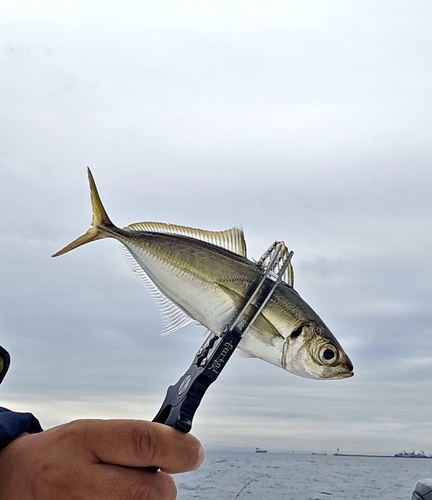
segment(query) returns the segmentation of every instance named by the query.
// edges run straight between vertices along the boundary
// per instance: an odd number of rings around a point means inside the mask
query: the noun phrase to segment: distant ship
[[[267,450],[266,449],[262,449],[257,447],[255,450],[256,453],[267,453]]]
[[[379,455],[371,454],[353,453],[355,454],[349,453],[340,453],[339,448],[337,448],[337,452],[333,454],[333,456],[350,457],[357,457],[376,458],[392,458],[395,456],[393,455]]]
[[[427,455],[423,452],[425,451],[419,451],[421,452],[417,453],[414,451],[413,451],[409,453],[404,450],[403,452],[395,454],[394,456],[400,458],[432,458],[432,455]]]

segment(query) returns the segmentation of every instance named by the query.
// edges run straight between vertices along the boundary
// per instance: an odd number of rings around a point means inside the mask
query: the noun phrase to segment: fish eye
[[[331,345],[328,344],[321,349],[319,354],[320,358],[323,363],[330,363],[334,361],[337,356],[337,352],[335,347]]]

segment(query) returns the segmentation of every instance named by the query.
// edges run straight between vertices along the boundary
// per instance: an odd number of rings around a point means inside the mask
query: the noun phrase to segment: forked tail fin
[[[114,227],[102,203],[92,174],[88,167],[88,177],[89,181],[92,207],[93,212],[91,226],[88,231],[51,256],[56,257],[66,253],[82,245],[108,236],[103,228]]]

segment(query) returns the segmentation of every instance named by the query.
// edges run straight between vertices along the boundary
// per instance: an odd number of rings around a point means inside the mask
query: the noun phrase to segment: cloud
[[[174,384],[190,363],[203,338],[204,329],[192,326],[167,338],[160,337],[161,319],[155,304],[129,270],[114,242],[100,241],[58,259],[49,256],[88,228],[91,216],[85,168],[91,166],[110,217],[120,226],[141,220],[158,220],[211,229],[243,226],[250,256],[258,258],[274,240],[284,240],[295,252],[296,288],[326,322],[354,361],[356,376],[351,380],[324,382],[302,380],[257,360],[233,360],[207,394],[197,414],[194,431],[209,443],[253,445],[258,435],[268,440],[267,448],[303,449],[340,447],[375,452],[432,447],[428,437],[431,338],[431,202],[430,90],[431,86],[429,4],[363,2],[355,5],[322,2],[220,3],[211,6],[192,2],[109,3],[81,2],[68,7],[44,0],[37,8],[23,0],[6,7],[0,38],[0,84],[1,114],[0,253],[3,277],[0,286],[0,341],[12,354],[11,370],[1,387],[2,404],[33,410],[47,426],[82,416],[153,418],[169,384]]]

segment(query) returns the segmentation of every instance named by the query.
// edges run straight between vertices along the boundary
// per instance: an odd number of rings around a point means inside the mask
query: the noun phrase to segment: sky
[[[112,222],[120,226],[139,221],[162,221],[213,230],[243,227],[250,257],[258,259],[274,240],[283,240],[294,252],[295,288],[332,330],[353,362],[356,375],[351,379],[319,381],[300,378],[257,359],[232,358],[215,384],[209,388],[196,415],[192,432],[207,446],[263,447],[274,451],[297,450],[390,453],[415,449],[432,453],[432,60],[431,2],[424,1],[217,1],[80,1],[68,2],[15,0],[2,6],[0,17],[0,343],[11,352],[11,368],[0,389],[0,405],[36,414],[45,428],[77,418],[154,418],[168,388],[185,372],[205,337],[205,328],[193,324],[169,336],[161,337],[161,317],[155,301],[131,272],[116,241],[98,241],[54,260],[49,256],[89,228],[91,214],[86,169],[90,166]]]

